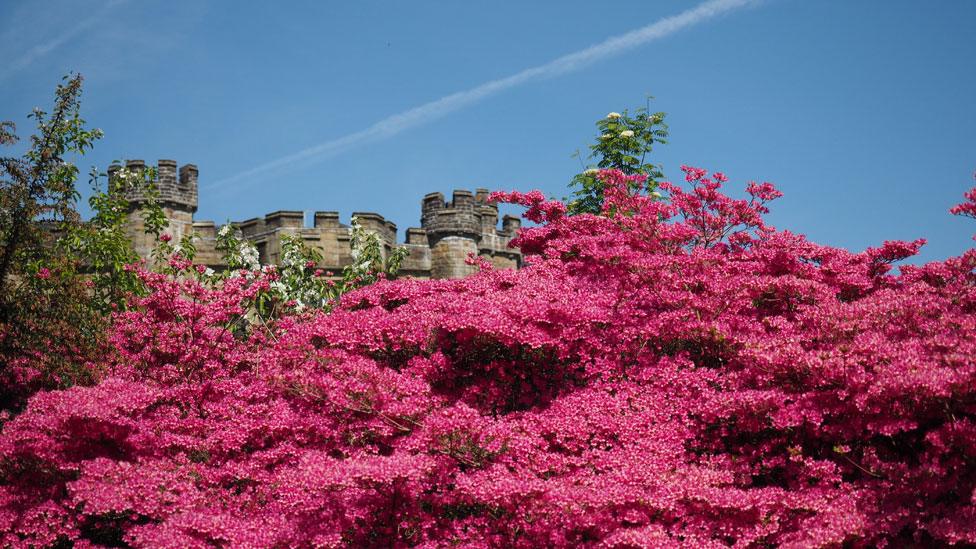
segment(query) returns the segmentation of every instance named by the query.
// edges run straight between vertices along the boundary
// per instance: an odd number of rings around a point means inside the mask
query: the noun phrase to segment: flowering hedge
[[[976,253],[892,273],[890,264],[915,253],[922,242],[891,242],[855,255],[764,225],[765,204],[780,194],[769,184],[750,184],[750,200],[732,200],[719,192],[724,176],[686,167],[687,186],[661,184],[669,202],[629,194],[634,181],[615,171],[600,172],[606,188],[603,215],[566,216],[564,204],[546,201],[539,192],[496,194],[495,199],[524,205],[537,227],[523,229],[518,241],[530,264],[519,272],[489,270],[463,280],[384,281],[345,295],[331,314],[305,313],[282,318],[266,328],[241,328],[250,303],[272,283],[267,274],[227,279],[218,288],[154,273],[141,274],[153,292],[116,318],[104,379],[94,386],[39,393],[0,433],[0,530],[4,546],[42,546],[62,543],[166,547],[395,546],[797,546],[976,543],[976,290]],[[976,213],[976,191],[967,202],[956,213]]]

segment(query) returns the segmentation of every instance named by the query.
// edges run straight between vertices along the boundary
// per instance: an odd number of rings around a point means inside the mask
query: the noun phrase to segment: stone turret
[[[478,268],[465,262],[469,255],[479,255],[487,259],[500,268],[518,267],[522,256],[517,251],[507,247],[515,232],[498,231],[498,207],[487,200],[488,194],[487,189],[478,189],[475,194],[465,190],[454,190],[451,202],[446,202],[442,193],[429,193],[422,201],[421,225],[427,236],[431,257],[430,264],[431,278],[459,278],[475,272]],[[408,240],[416,233],[417,229],[408,229]]]
[[[157,162],[155,185],[156,200],[170,224],[164,232],[177,241],[193,230],[193,214],[197,211],[198,199],[198,168],[192,164],[183,165],[177,173],[177,164],[175,160],[162,159]],[[130,213],[127,231],[138,254],[143,257],[148,257],[155,243],[152,236],[145,234],[144,219],[140,212],[149,199],[149,189],[143,184],[137,183],[125,191],[130,204]],[[144,160],[128,160],[125,166],[127,170],[136,174],[143,174],[147,168]],[[110,184],[115,185],[121,165],[113,164],[108,170]],[[132,179],[136,182],[142,182],[142,176]]]

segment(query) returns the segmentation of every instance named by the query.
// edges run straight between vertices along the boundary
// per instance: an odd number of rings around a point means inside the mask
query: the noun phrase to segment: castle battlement
[[[185,211],[191,213],[196,213],[198,204],[198,169],[196,165],[190,164],[182,165],[177,173],[177,161],[168,159],[157,160],[155,185],[158,196],[157,200],[161,206]],[[138,186],[127,190],[127,196],[132,206],[137,207],[144,204],[148,201],[147,188]],[[140,173],[145,171],[146,163],[142,160],[128,160],[125,166],[130,171]],[[112,164],[108,169],[109,180],[113,181],[117,173],[122,167],[118,164]]]
[[[410,251],[401,268],[401,274],[422,278],[458,278],[476,271],[477,267],[465,263],[469,254],[482,256],[498,268],[518,268],[521,264],[521,252],[508,246],[521,224],[520,218],[506,215],[498,227],[498,206],[487,201],[488,189],[478,189],[474,192],[454,189],[450,203],[439,192],[426,194],[421,201],[421,227],[407,228],[405,243],[397,244],[397,225],[375,212],[354,212],[351,216],[364,228],[377,234],[383,244],[384,256],[396,246],[404,246]],[[337,271],[352,263],[351,250],[352,227],[340,222],[340,213],[333,211],[315,211],[307,227],[304,211],[278,210],[259,217],[229,223],[236,232],[257,247],[261,263],[276,263],[280,260],[282,235],[287,234],[301,237],[306,244],[322,254],[321,269]],[[158,160],[156,183],[158,201],[170,223],[166,232],[177,239],[191,232],[197,236],[197,261],[213,267],[223,267],[223,259],[216,249],[216,239],[219,226],[212,221],[193,220],[198,198],[198,168],[192,163],[178,168],[175,160]],[[138,253],[148,259],[154,244],[151,237],[144,234],[142,216],[130,215],[128,232]],[[147,201],[148,197],[143,187],[128,190],[131,211],[139,210]],[[125,168],[134,171],[144,171],[147,165],[141,160],[129,160]],[[110,180],[121,167],[114,165],[109,168]]]
[[[452,235],[462,232],[477,236],[497,232],[502,236],[513,236],[521,225],[521,218],[505,215],[502,229],[498,231],[498,206],[488,201],[489,189],[478,188],[474,194],[466,190],[454,190],[451,202],[445,201],[443,193],[438,192],[426,194],[422,202],[422,214],[421,219],[422,227],[430,234],[446,233]]]

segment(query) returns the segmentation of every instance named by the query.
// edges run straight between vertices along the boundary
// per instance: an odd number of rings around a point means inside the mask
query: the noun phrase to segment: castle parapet
[[[179,188],[185,191],[193,193],[195,200],[198,187],[198,176],[199,172],[197,166],[194,164],[185,164],[179,170]]]
[[[475,193],[460,189],[453,192],[451,202],[446,202],[442,193],[431,193],[426,195],[422,202],[421,224],[427,240],[431,255],[431,276],[435,278],[458,278],[474,272],[477,268],[465,262],[469,255],[478,255],[488,259],[499,268],[517,267],[522,259],[519,251],[507,247],[518,226],[506,218],[506,224],[500,231],[498,227],[498,206],[488,201],[491,192],[481,187]],[[422,237],[419,232],[411,233],[412,229],[408,231],[408,242],[413,238],[419,241]]]
[[[431,193],[425,196],[422,205],[421,225],[427,232],[430,239],[435,241],[446,236],[464,236],[476,239],[482,232],[482,223],[479,214],[476,210],[475,195],[466,190],[454,190],[451,203],[445,202],[442,193]]]
[[[254,237],[265,232],[264,220],[259,218],[252,218],[247,220],[231,224],[237,229],[241,231],[242,235],[246,238]]]
[[[282,228],[297,229],[302,229],[304,226],[304,212],[300,211],[291,211],[279,210],[266,215],[264,219],[264,227],[266,231]]]
[[[514,237],[521,227],[521,218],[510,215],[504,215],[502,223],[502,232],[507,236]]]
[[[146,233],[144,216],[137,212],[145,207],[153,195],[168,223],[164,231],[171,238],[178,240],[190,234],[193,229],[193,215],[197,209],[197,168],[193,165],[186,165],[179,171],[181,177],[177,178],[177,161],[168,159],[158,160],[153,181],[154,193],[150,192],[149,186],[145,180],[147,166],[144,160],[134,159],[126,162],[125,169],[137,176],[125,182],[131,186],[124,187],[124,194],[129,204],[129,221],[126,230],[135,250],[141,257],[150,258],[151,252],[155,245],[155,236]],[[117,189],[122,182],[119,177],[122,166],[115,164],[108,167],[109,188]]]
[[[386,220],[383,216],[373,212],[353,212],[352,217],[356,219],[361,226],[365,229],[375,232],[386,245],[390,246],[395,245],[397,240],[396,235],[397,232],[396,225],[390,221]]]
[[[339,213],[335,211],[316,211],[314,214],[314,220],[313,227],[319,229],[327,228],[334,229],[340,227],[339,217]]]
[[[179,178],[177,178],[177,161],[168,159],[162,159],[157,162],[155,179],[154,184],[158,203],[162,207],[191,214],[196,212],[198,203],[198,171],[196,166],[192,164],[183,165],[179,172]],[[126,190],[126,196],[133,210],[141,208],[149,199],[148,189],[141,182]],[[146,162],[140,158],[126,161],[126,170],[142,175],[146,169]],[[108,170],[110,185],[116,184],[118,173],[121,168],[118,164],[113,164]]]
[[[488,204],[488,198],[490,194],[490,190],[485,188],[477,188],[475,191],[475,199],[477,203],[483,205]]]
[[[401,265],[400,274],[424,278],[457,278],[476,272],[478,268],[465,262],[472,254],[488,260],[497,268],[517,268],[521,263],[521,252],[508,246],[521,225],[520,218],[505,215],[499,228],[499,208],[489,201],[489,189],[479,188],[474,192],[462,189],[454,190],[448,202],[440,191],[424,195],[421,207],[421,227],[407,228],[403,245],[410,252]],[[303,211],[279,210],[260,217],[229,223],[233,232],[256,247],[261,262],[267,264],[280,262],[284,234],[299,236],[305,245],[315,250],[321,258],[317,267],[336,272],[353,262],[351,251],[352,229],[348,224],[341,223],[339,213],[334,211],[315,211],[307,228]],[[175,160],[163,159],[157,162],[154,184],[157,201],[169,223],[164,232],[176,241],[191,234],[198,236],[196,262],[216,268],[225,267],[225,259],[216,246],[220,227],[213,222],[193,220],[197,208],[199,172],[195,164],[178,165]],[[378,235],[383,245],[381,252],[385,259],[397,242],[397,227],[393,222],[374,212],[353,212],[353,216],[363,228]],[[157,243],[154,235],[145,233],[145,217],[134,213],[128,219],[126,229],[138,254],[148,259]],[[134,186],[125,190],[132,212],[143,208],[151,196],[140,177]],[[125,169],[143,175],[149,167],[142,159],[126,161]],[[115,164],[108,168],[110,185],[122,182],[118,176],[122,166]]]
[[[216,224],[212,221],[199,221],[197,222],[193,222],[192,227],[193,231],[201,238],[206,239],[216,239]]]
[[[414,245],[422,245],[426,246],[428,243],[428,239],[426,230],[419,228],[408,228],[406,232],[406,243]]]
[[[424,196],[421,205],[422,210],[421,219],[421,225],[424,227],[432,227],[436,222],[436,216],[438,211],[446,207],[443,194],[439,192],[433,192]]]

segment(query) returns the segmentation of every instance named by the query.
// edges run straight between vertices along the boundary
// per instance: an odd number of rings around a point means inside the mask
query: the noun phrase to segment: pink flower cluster
[[[565,207],[536,193],[499,193],[494,199],[522,204],[539,226],[523,229],[517,243],[533,258],[522,271],[489,270],[462,280],[384,281],[345,295],[333,313],[286,317],[262,332],[243,329],[247,306],[268,278],[232,278],[216,289],[151,274],[143,275],[154,291],[134,311],[117,315],[106,377],[96,386],[40,393],[0,432],[0,545],[22,547],[60,544],[169,547],[378,546],[822,547],[976,544],[976,250],[946,261],[891,271],[891,263],[915,253],[921,243],[890,242],[860,254],[823,246],[763,224],[766,203],[780,195],[771,184],[751,184],[749,200],[734,200],[719,192],[725,177],[686,167],[687,186],[663,184],[669,202],[632,195],[629,177],[607,170],[604,215],[565,216]]]

